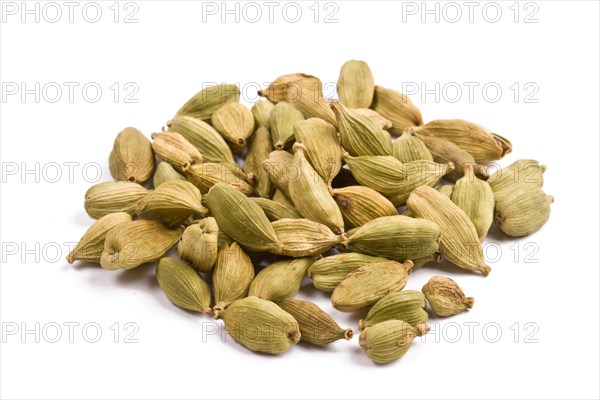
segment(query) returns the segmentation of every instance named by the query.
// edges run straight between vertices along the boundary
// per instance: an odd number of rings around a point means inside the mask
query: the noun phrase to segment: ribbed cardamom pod
[[[472,308],[474,301],[474,297],[466,297],[462,290],[455,281],[446,277],[434,276],[423,286],[422,291],[436,315],[443,317],[451,316]]]
[[[313,257],[305,257],[288,260],[274,262],[259,272],[251,283],[248,293],[249,296],[255,296],[266,300],[277,301],[292,297],[299,291],[303,279],[307,270],[314,261]]]
[[[203,162],[202,156],[196,148],[180,134],[175,132],[167,132],[163,133],[153,133],[151,136],[153,140],[152,147],[157,156],[163,161],[167,162],[173,166],[177,171],[182,172],[184,165],[195,165]]]
[[[385,364],[396,360],[404,355],[409,349],[414,339],[418,336],[422,336],[427,333],[430,329],[426,324],[420,324],[414,327],[403,321],[399,320],[388,320],[369,327],[362,331],[359,337],[359,344],[371,360],[379,364]]]
[[[252,186],[245,181],[246,177],[244,171],[236,164],[227,164],[204,163],[195,165],[184,165],[183,171],[188,180],[199,189],[202,194],[207,194],[211,187],[218,183],[222,183],[227,185],[234,189],[239,191],[246,195],[250,195],[254,192]]]
[[[363,253],[374,256],[379,256],[398,261],[412,260],[430,255],[438,252],[441,238],[441,231],[438,224],[421,218],[412,218],[400,215],[395,216],[379,217],[365,224],[352,233],[347,240],[342,243],[342,247],[350,251]]]
[[[342,157],[343,151],[337,133],[336,128],[332,125],[318,118],[312,118],[296,122],[294,126],[294,134],[296,141],[303,144],[306,157],[311,165],[329,186],[342,167]]]
[[[251,111],[244,105],[237,103],[228,103],[214,112],[211,118],[212,125],[223,137],[226,140],[233,144],[237,150],[244,149],[247,143],[247,139],[253,134],[255,124],[254,117]]]
[[[235,163],[233,155],[229,147],[221,135],[212,127],[207,123],[201,120],[187,116],[177,116],[168,122],[169,131],[179,133],[202,154],[204,161],[218,163]]]
[[[117,181],[127,181],[139,183],[147,181],[152,175],[155,163],[154,153],[152,149],[151,142],[137,129],[130,127],[120,132],[115,139],[113,147],[109,157],[109,167],[112,177]]]
[[[323,253],[340,243],[341,239],[340,235],[335,235],[327,226],[307,219],[280,219],[271,223],[276,234],[281,247],[274,247],[268,251],[276,254],[294,257],[301,257],[318,255]]]
[[[386,198],[373,189],[363,186],[350,186],[345,188],[333,189],[333,195],[342,213],[346,225],[352,228],[361,226],[379,217],[399,215],[397,210],[391,202]]]
[[[456,120],[435,120],[430,122],[425,125],[414,128],[415,132],[422,136],[433,136],[448,140],[452,142],[473,156],[476,163],[486,163],[500,159],[512,151],[512,144],[506,139],[479,125],[467,121],[455,119]]]
[[[184,309],[194,311],[210,314],[211,292],[209,286],[194,269],[183,261],[174,258],[166,257],[159,260],[156,271],[157,282],[170,302]]]
[[[221,183],[217,183],[210,190],[206,198],[208,206],[212,216],[216,219],[218,226],[230,237],[243,246],[256,251],[271,250],[282,245],[278,242],[277,236],[270,222],[261,208],[255,203],[242,193],[228,185]]]
[[[148,262],[156,261],[162,257],[170,249],[178,242],[182,234],[182,229],[176,229],[172,230],[165,227],[158,221],[144,220],[137,220],[120,224],[109,231],[105,239],[104,248],[101,258],[100,263],[103,268],[112,270],[119,269],[131,269]]]
[[[317,289],[327,292],[332,292],[343,279],[350,273],[359,268],[371,263],[379,261],[385,261],[385,258],[379,257],[374,257],[358,253],[342,253],[319,259],[312,264],[308,271],[308,275]]]
[[[284,311],[274,303],[270,301],[251,296],[234,302],[223,311],[215,312],[216,318],[223,320],[228,333],[235,341],[251,350],[271,354],[282,354],[301,339],[301,335],[298,323],[290,314]]]
[[[150,192],[139,201],[136,207],[136,213],[143,218],[150,219],[159,219],[165,226],[173,228],[183,224],[190,216],[195,215],[203,217],[207,215],[208,211],[201,203],[201,195],[199,189],[189,182],[180,180],[172,180],[166,182],[156,189]]]
[[[276,189],[275,190],[272,197],[273,201],[285,206],[289,208],[293,208],[295,210],[294,204],[293,203],[289,197],[282,190]]]
[[[74,248],[65,259],[71,264],[77,260],[99,263],[104,247],[105,237],[110,230],[116,226],[123,223],[132,221],[131,215],[124,212],[116,212],[104,216],[98,219],[85,233]]]
[[[247,295],[250,285],[254,278],[255,274],[253,265],[249,257],[244,251],[236,242],[232,242],[230,245],[226,244],[221,247],[218,253],[218,257],[217,262],[212,271],[212,278],[214,290],[215,305],[214,310],[218,311],[222,310],[233,301],[243,298]]]
[[[335,114],[338,121],[338,126],[342,147],[353,156],[389,156],[391,153],[391,143],[388,136],[372,122],[369,118],[365,117],[337,102],[332,102],[331,107]]]
[[[442,259],[441,253],[437,252],[439,253],[434,253],[426,256],[412,259],[414,265],[410,272],[411,273],[427,264],[428,263],[432,262],[439,263]]]
[[[367,63],[363,61],[351,60],[342,65],[337,85],[337,91],[341,102],[346,106],[350,108],[367,108],[371,106],[375,86],[372,72]]]
[[[350,340],[353,336],[353,329],[342,329],[330,315],[329,315],[312,302],[295,299],[285,299],[277,303],[282,309],[292,315],[299,325],[301,336],[301,341],[317,345],[326,345],[341,339]]]
[[[487,182],[476,177],[473,169],[473,165],[465,165],[465,176],[457,181],[451,196],[452,201],[465,212],[475,227],[480,240],[482,241],[486,236],[494,218],[494,195],[490,186]]]
[[[454,186],[453,185],[445,184],[446,185],[442,185],[437,189],[440,193],[445,195],[451,198],[454,190]]]
[[[201,272],[210,272],[217,260],[218,252],[218,235],[219,229],[215,219],[211,217],[209,217],[187,227],[183,233],[181,241],[177,248],[177,252],[181,259],[189,263],[195,268]]]
[[[497,202],[517,191],[528,189],[535,191],[543,187],[543,175],[547,166],[540,164],[537,160],[521,159],[514,162],[507,167],[497,171],[488,180],[494,194],[495,201]]]
[[[442,234],[440,242],[441,253],[445,259],[463,269],[480,271],[484,276],[488,275],[491,269],[485,262],[481,244],[475,227],[465,212],[452,202],[450,198],[427,186],[421,186],[414,190],[408,199],[408,205],[416,217],[432,221],[439,225]]]
[[[170,164],[164,161],[160,161],[158,165],[154,174],[153,179],[153,184],[154,188],[158,188],[162,184],[168,181],[172,180],[176,180],[187,181],[187,179],[173,168]]]
[[[119,212],[125,212],[133,216],[138,201],[150,192],[138,183],[124,181],[126,182],[104,182],[96,184],[89,188],[85,194],[84,208],[90,217],[97,219],[109,214]]]
[[[240,90],[236,84],[220,84],[207,87],[195,95],[183,105],[177,113],[177,116],[188,116],[206,121],[210,121],[212,114],[224,105],[233,102],[238,102],[240,97]]]
[[[464,176],[464,170],[466,165],[472,165],[476,175],[482,179],[488,179],[488,174],[487,167],[476,163],[473,156],[452,142],[443,138],[418,135],[417,136],[427,147],[431,153],[435,162],[440,163],[445,163],[452,162],[457,168],[446,175],[446,179],[454,182],[458,179]],[[414,132],[412,128],[406,132]]]
[[[502,197],[496,204],[496,220],[501,230],[506,234],[513,237],[519,237],[528,235],[540,229],[548,220],[550,215],[551,209],[550,205],[555,199],[551,196],[547,195],[540,189],[532,190],[531,188],[527,188]]]
[[[283,192],[287,196],[289,197],[288,183],[290,179],[297,179],[299,172],[298,165],[294,164],[294,156],[286,151],[282,150],[275,150],[269,154],[268,158],[263,163],[263,168],[276,188]]]
[[[373,100],[370,108],[374,110],[387,119],[391,121],[393,126],[390,130],[391,133],[397,136],[401,135],[404,130],[409,127],[422,125],[423,121],[422,116],[420,111],[407,96],[397,91],[379,86],[375,86]]]
[[[386,260],[368,264],[353,271],[346,276],[334,290],[331,297],[333,307],[340,311],[347,312],[359,311],[372,305],[388,293],[402,290],[406,285],[408,278],[408,271],[412,269],[413,263],[409,260],[403,264],[395,261]]]
[[[377,127],[382,130],[387,130],[391,129],[393,125],[391,121],[385,118],[380,114],[372,109],[366,108],[355,108],[354,111],[359,114],[363,116],[368,118]]]
[[[292,144],[294,140],[294,124],[299,121],[304,121],[304,116],[300,111],[288,103],[286,102],[279,102],[274,107],[270,115],[269,124],[273,146],[278,150],[282,150]]]
[[[258,127],[263,126],[269,128],[270,115],[274,107],[273,103],[267,100],[259,100],[252,106],[251,111],[255,119],[255,126]]]
[[[419,138],[415,136],[412,130],[405,130],[399,138],[394,143],[392,149],[393,156],[401,162],[408,162],[422,160],[434,161],[434,159],[427,147]]]
[[[289,218],[294,219],[303,218],[295,209],[265,198],[260,198],[254,197],[250,199],[261,207],[267,217],[271,222],[279,220]]]
[[[268,159],[269,155],[273,150],[271,135],[268,128],[261,125],[255,132],[251,138],[245,162],[245,170],[247,174],[247,179],[250,184],[254,186],[254,190],[260,197],[270,198],[273,186],[270,177],[263,167],[263,162]]]
[[[390,320],[401,320],[412,326],[427,322],[429,316],[425,309],[426,305],[425,296],[420,291],[414,290],[408,290],[390,293],[381,298],[369,311],[365,319],[359,320],[359,328],[361,331],[378,323]]]

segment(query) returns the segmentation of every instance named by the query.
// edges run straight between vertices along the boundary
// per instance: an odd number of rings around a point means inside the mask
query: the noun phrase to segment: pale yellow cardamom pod
[[[158,165],[154,174],[153,179],[153,184],[154,188],[158,188],[162,184],[168,181],[173,180],[179,180],[186,181],[187,179],[173,168],[170,164],[162,160]]]
[[[244,105],[237,103],[228,103],[220,108],[212,115],[211,120],[213,126],[223,137],[226,140],[233,144],[237,150],[243,150],[247,144],[247,139],[253,134],[255,125],[253,113]]]
[[[270,115],[269,124],[273,145],[276,149],[281,150],[293,143],[294,139],[294,124],[299,121],[303,121],[305,116],[296,108],[286,102],[279,102],[274,107]]]
[[[422,116],[420,111],[407,96],[397,91],[379,86],[375,86],[373,100],[370,108],[374,110],[387,119],[391,121],[393,126],[390,130],[391,133],[397,136],[401,135],[406,128],[414,126],[418,126],[423,124]]]
[[[543,187],[543,175],[547,166],[540,164],[537,160],[520,159],[506,167],[497,171],[490,177],[488,181],[494,193],[495,202],[499,201],[517,191],[530,189],[532,192]]]
[[[182,172],[185,165],[194,165],[202,163],[203,159],[199,151],[186,139],[181,134],[174,132],[168,132],[166,133],[153,133],[151,136],[153,140],[152,147],[157,156],[163,161],[165,161],[172,165],[177,171]]]
[[[415,136],[412,130],[407,129],[393,144],[392,152],[394,157],[403,163],[408,162],[421,160],[434,161],[434,159],[427,147],[419,138]]]
[[[90,217],[97,219],[109,214],[119,212],[124,212],[133,215],[138,202],[150,192],[138,183],[124,181],[126,182],[105,182],[94,185],[87,190],[85,194],[84,208]]]
[[[212,114],[224,105],[233,102],[238,102],[240,97],[240,90],[238,86],[234,84],[220,84],[207,87],[199,92],[186,102],[177,113],[177,116],[188,116],[209,122],[211,118]]]
[[[342,167],[342,156],[343,152],[336,129],[334,126],[318,118],[311,118],[309,119],[296,122],[294,126],[294,134],[296,141],[303,144],[306,157],[311,165],[329,186]]]
[[[217,163],[235,163],[233,155],[229,147],[221,135],[212,127],[207,123],[199,119],[187,116],[177,116],[168,122],[169,131],[179,133],[193,145],[202,155],[205,161]]]
[[[464,293],[458,285],[452,279],[438,276],[434,276],[423,286],[422,291],[436,315],[443,317],[451,316],[472,308],[475,299],[471,297],[466,297]]]
[[[254,186],[254,190],[260,197],[270,198],[273,186],[270,177],[263,167],[263,163],[267,160],[270,154],[273,150],[271,135],[268,128],[261,125],[252,136],[245,161],[245,170],[247,174],[247,181]]]
[[[496,220],[503,232],[510,236],[519,237],[528,235],[540,229],[549,219],[551,208],[554,198],[546,194],[540,189],[533,190],[530,188],[525,188],[505,196],[496,202]]]
[[[112,177],[117,181],[127,181],[139,183],[147,181],[152,175],[154,169],[155,161],[154,154],[151,143],[139,130],[129,127],[120,132],[116,138],[111,152],[109,158],[109,167]]]
[[[341,102],[346,106],[350,108],[369,108],[372,102],[375,87],[373,74],[367,63],[363,61],[351,60],[342,65],[337,85],[337,91]]]
[[[252,106],[251,111],[254,116],[256,125],[258,127],[263,126],[269,128],[270,115],[274,107],[273,103],[267,100],[259,100]]]
[[[187,227],[183,233],[181,241],[178,246],[177,252],[181,259],[188,262],[195,268],[201,272],[210,272],[217,260],[218,252],[218,237],[219,229],[215,219],[211,217],[209,217]]]
[[[392,122],[377,112],[371,109],[367,108],[356,108],[352,110],[363,116],[368,118],[377,127],[382,130],[389,130],[393,127]]]

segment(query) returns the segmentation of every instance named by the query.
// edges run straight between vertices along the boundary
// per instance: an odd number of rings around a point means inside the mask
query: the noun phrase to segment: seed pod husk
[[[411,273],[427,264],[428,263],[432,262],[439,263],[442,259],[441,253],[437,252],[423,257],[417,258],[412,259],[412,260],[414,264],[413,268],[408,272]]]
[[[187,310],[202,312],[206,314],[210,314],[211,291],[209,286],[194,269],[184,262],[178,259],[167,257],[163,257],[159,262],[156,271],[157,282],[171,303]]]
[[[389,131],[394,135],[398,136],[402,134],[404,130],[409,127],[422,125],[423,121],[422,116],[420,111],[407,96],[397,91],[379,86],[375,86],[373,100],[372,104],[370,108],[377,112],[385,118],[392,122],[392,127]]]
[[[365,186],[350,186],[345,188],[333,189],[332,193],[342,213],[346,225],[352,228],[361,226],[375,219],[380,217],[397,215],[398,213],[393,204],[386,198],[374,190]]]
[[[223,311],[215,312],[216,318],[223,320],[228,333],[235,341],[251,350],[271,354],[280,354],[288,350],[291,346],[299,341],[301,336],[297,321],[288,313],[284,311],[274,303],[270,301],[251,296],[234,302]]]
[[[228,185],[221,183],[217,183],[210,190],[206,197],[209,210],[214,218],[215,218],[220,229],[238,243],[255,251],[269,250],[275,247],[281,246],[270,222],[260,207],[242,193]]]
[[[340,311],[347,312],[359,311],[372,305],[388,293],[402,290],[406,285],[408,277],[408,272],[413,266],[412,261],[407,261],[403,264],[395,261],[386,260],[372,263],[357,269],[346,276],[334,290],[331,297],[333,307]]]
[[[168,181],[175,180],[187,181],[187,179],[173,168],[170,164],[164,161],[160,161],[158,165],[154,174],[153,179],[153,184],[154,188],[158,188],[162,184]]]
[[[385,364],[396,360],[404,355],[409,349],[415,337],[424,335],[431,329],[425,324],[421,324],[414,327],[401,320],[390,320],[373,325],[361,332],[359,339],[359,344],[371,360],[379,364]]]
[[[245,149],[247,143],[247,139],[253,134],[255,124],[254,117],[251,111],[244,105],[237,103],[228,103],[214,112],[211,118],[212,125],[223,137],[226,140],[233,144],[237,150]]]
[[[292,297],[299,291],[303,279],[307,270],[314,261],[313,257],[306,257],[274,262],[258,273],[250,285],[248,296],[255,296],[266,300],[277,301]]]
[[[451,316],[472,308],[475,299],[471,297],[466,297],[464,293],[458,285],[451,279],[446,277],[434,276],[423,286],[422,291],[431,307],[436,315],[443,317]]]
[[[507,167],[497,171],[488,180],[494,194],[495,201],[497,202],[517,191],[528,189],[535,191],[543,187],[543,175],[547,166],[540,164],[537,160],[521,159],[514,162]]]
[[[109,214],[119,212],[125,212],[133,216],[138,201],[150,192],[139,184],[132,182],[103,182],[94,185],[86,191],[85,196],[84,207],[88,215],[92,218],[97,219]]]
[[[247,183],[244,171],[236,164],[227,164],[204,163],[196,165],[184,165],[183,171],[188,180],[199,189],[202,194],[207,194],[211,187],[218,183],[222,183],[246,195],[252,195],[254,191],[251,185]]]
[[[273,186],[269,176],[263,167],[263,162],[268,159],[269,155],[273,150],[270,131],[266,127],[261,125],[255,132],[251,138],[249,147],[245,162],[245,170],[247,174],[247,181],[254,186],[254,191],[261,197],[270,198]]]
[[[475,227],[480,240],[482,241],[486,237],[494,217],[494,195],[490,186],[487,182],[476,177],[472,165],[465,165],[465,176],[457,181],[451,196],[452,201],[465,212]]]
[[[167,162],[173,166],[178,172],[182,172],[185,165],[195,165],[203,162],[202,156],[196,148],[180,134],[176,132],[167,132],[163,133],[153,133],[151,136],[153,140],[152,147],[157,156],[163,161]]]
[[[282,150],[275,150],[269,154],[267,159],[262,164],[264,170],[267,174],[274,186],[289,198],[289,193],[288,186],[289,180],[297,179],[299,169],[297,165],[293,163],[294,156],[286,151]],[[277,189],[274,194],[277,193]]]
[[[251,111],[255,119],[255,125],[258,127],[263,126],[269,129],[269,123],[270,115],[274,107],[273,103],[267,100],[259,100],[252,106]]]
[[[126,222],[130,222],[132,218],[130,214],[123,212],[116,212],[104,216],[98,219],[85,233],[71,252],[67,255],[66,260],[71,264],[76,260],[88,261],[89,262],[100,263],[100,259],[104,248],[104,243],[106,235],[113,227]]]
[[[169,229],[165,227],[158,221],[144,220],[137,220],[120,224],[111,229],[106,236],[103,253],[102,252],[100,263],[103,268],[112,270],[119,269],[131,269],[148,262],[156,261],[162,257],[170,249],[178,242],[182,234],[182,229]]]
[[[189,263],[195,268],[201,272],[210,272],[217,260],[218,252],[218,234],[219,230],[215,218],[209,217],[201,220],[187,227],[183,233],[181,241],[178,246],[177,252],[181,259]]]
[[[139,183],[147,181],[152,175],[155,163],[154,153],[152,149],[151,142],[137,129],[130,127],[120,132],[115,139],[113,147],[109,157],[109,167],[112,177],[117,181],[127,181]]]
[[[224,245],[219,249],[217,262],[212,271],[212,279],[214,290],[215,305],[214,312],[222,310],[233,301],[243,298],[247,295],[249,287],[255,275],[254,267],[249,257],[244,251],[236,242],[231,242],[233,243]]]
[[[342,65],[337,85],[337,91],[341,102],[346,106],[350,108],[367,108],[372,104],[374,89],[374,78],[371,70],[365,61],[351,60]]]
[[[437,137],[432,137],[416,135],[427,147],[431,153],[435,162],[440,163],[445,163],[452,162],[456,168],[455,170],[446,175],[446,179],[454,182],[458,179],[464,176],[464,170],[466,165],[472,165],[476,175],[480,178],[486,180],[489,175],[486,167],[476,163],[472,155],[455,144],[448,140]],[[411,128],[406,132],[414,132]]]
[[[550,215],[551,209],[550,205],[554,200],[553,196],[546,195],[541,189],[533,190],[529,187],[506,196],[496,203],[496,220],[501,230],[506,234],[513,237],[519,237],[528,235],[540,229],[548,220]]]
[[[276,189],[273,194],[272,199],[273,201],[285,206],[289,208],[293,208],[295,210],[293,202],[292,202],[286,194],[282,191],[278,189]]]
[[[379,257],[374,257],[358,253],[342,253],[322,258],[311,265],[308,271],[308,275],[317,289],[327,292],[332,292],[335,288],[348,274],[357,269],[371,263],[378,261],[385,261],[385,258]]]
[[[220,109],[223,105],[234,102],[238,102],[240,97],[240,89],[234,84],[226,84],[224,83],[207,87],[195,95],[181,107],[176,116],[188,116],[209,122],[213,113]]]
[[[407,129],[393,144],[392,149],[393,156],[401,162],[408,162],[422,160],[434,161],[434,158],[423,141],[416,137],[412,131]]]
[[[294,136],[296,141],[303,144],[306,157],[311,165],[330,187],[333,179],[338,173],[342,166],[341,160],[343,152],[337,133],[336,128],[332,125],[318,118],[311,118],[309,119],[296,122],[294,126]]]
[[[294,140],[294,124],[299,121],[304,121],[304,116],[300,111],[288,103],[286,102],[279,102],[274,107],[270,115],[269,123],[272,140],[273,145],[275,149],[281,150],[290,145]]]
[[[342,243],[342,247],[350,251],[358,252],[370,255],[383,257],[398,261],[410,260],[427,256],[438,252],[441,235],[440,227],[436,223],[423,219],[398,215],[377,218],[360,227]]]
[[[265,198],[260,198],[254,197],[250,199],[261,207],[267,217],[271,222],[287,218],[295,219],[302,218],[302,217],[295,209]]]
[[[437,189],[440,193],[445,195],[451,198],[454,190],[454,186],[453,185],[445,184],[447,185],[442,185]]]
[[[331,107],[335,114],[338,121],[338,128],[342,146],[347,151],[353,156],[387,156],[391,155],[391,143],[388,136],[372,122],[369,118],[365,117],[337,102],[332,102]]]
[[[512,151],[512,144],[506,139],[498,135],[479,125],[463,120],[456,119],[452,120],[437,120],[429,122],[425,125],[414,128],[415,132],[422,136],[433,136],[448,140],[452,142],[473,156],[476,163],[486,163],[500,159]]]
[[[278,239],[282,246],[273,248],[268,251],[276,254],[294,257],[301,257],[318,255],[323,253],[340,243],[341,237],[335,234],[325,225],[306,219],[280,219],[271,223]]]
[[[377,127],[382,130],[388,130],[392,128],[392,122],[384,117],[380,114],[372,109],[366,108],[355,108],[354,111],[363,116],[368,118]]]
[[[277,303],[282,309],[292,315],[299,325],[301,336],[301,341],[317,345],[325,345],[336,341],[342,339],[350,340],[353,336],[353,329],[344,329],[339,326],[334,319],[312,302],[295,299],[285,299]]]
[[[218,163],[235,163],[233,155],[229,147],[221,135],[212,127],[207,123],[201,120],[187,116],[177,116],[168,122],[169,132],[176,132],[180,134],[202,154],[204,161]]]
[[[156,189],[150,192],[139,201],[136,207],[136,214],[143,218],[150,219],[158,219],[168,227],[177,227],[187,220],[190,216],[195,215],[202,217],[207,216],[208,210],[201,203],[201,195],[199,189],[189,182],[180,180],[172,180],[166,182]]]
[[[424,307],[426,307],[425,296],[420,291],[412,290],[405,290],[407,291],[394,292],[386,295],[379,300],[369,311],[365,319],[359,320],[359,328],[361,331],[378,323],[390,320],[401,320],[412,326],[427,322],[428,318],[428,314]]]
[[[290,197],[293,202],[296,209],[302,216],[325,225],[335,232],[341,234],[344,230],[344,224],[342,215],[325,182],[319,175],[310,165],[306,159],[304,153],[304,146],[297,142],[294,146],[294,162],[299,169],[297,178],[289,181],[288,186]]]
[[[415,189],[408,198],[408,205],[416,217],[432,221],[439,225],[442,234],[440,242],[441,253],[448,261],[464,269],[480,271],[484,276],[488,275],[491,269],[485,262],[480,241],[475,227],[464,211],[454,204],[451,199],[435,190],[426,186],[422,186]]]

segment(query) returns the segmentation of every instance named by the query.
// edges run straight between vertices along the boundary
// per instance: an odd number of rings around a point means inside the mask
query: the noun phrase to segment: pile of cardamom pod
[[[282,353],[301,340],[318,346],[353,337],[353,329],[342,329],[331,317],[312,302],[294,299],[307,273],[316,288],[331,293],[332,307],[345,313],[370,309],[359,325],[361,346],[372,361],[384,364],[403,356],[415,338],[429,331],[427,305],[439,316],[451,316],[472,307],[473,301],[450,278],[434,277],[419,291],[403,291],[411,271],[444,258],[455,266],[487,275],[490,271],[484,260],[481,243],[494,221],[506,235],[518,237],[537,231],[548,220],[553,199],[541,190],[545,167],[534,160],[520,160],[488,176],[488,164],[512,151],[510,141],[476,124],[462,120],[437,120],[424,124],[420,111],[404,94],[376,85],[368,64],[353,60],[343,64],[337,85],[339,100],[325,100],[320,79],[300,73],[281,76],[258,94],[267,98],[254,104],[251,109],[239,103],[240,91],[236,85],[222,84],[205,88],[186,102],[161,132],[151,134],[152,142],[136,129],[128,127],[117,135],[109,158],[110,172],[115,181],[96,184],[85,193],[85,209],[96,220],[66,259],[98,263],[108,270],[131,269],[157,260],[156,277],[167,298],[176,306],[221,318],[232,339],[252,350],[274,354]],[[179,259],[164,256],[176,245]]]

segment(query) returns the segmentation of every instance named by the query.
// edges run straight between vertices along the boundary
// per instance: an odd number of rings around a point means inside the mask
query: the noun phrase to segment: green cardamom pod
[[[406,128],[414,126],[418,126],[423,124],[422,116],[420,111],[407,96],[399,92],[379,86],[375,86],[373,100],[370,108],[377,112],[385,118],[391,121],[393,126],[390,130],[391,133],[397,136],[401,135]]]
[[[363,186],[350,186],[333,190],[333,196],[341,211],[346,225],[352,228],[361,226],[377,218],[387,216],[393,216],[398,214],[397,210],[391,202],[386,198],[373,189]]]
[[[155,164],[154,154],[151,143],[139,130],[129,127],[120,132],[116,138],[111,152],[109,158],[109,167],[112,177],[117,181],[127,181],[139,183],[147,181],[152,175]]]
[[[376,363],[381,364],[389,363],[396,360],[404,355],[409,349],[414,339],[418,336],[422,336],[427,333],[430,329],[426,324],[420,324],[414,327],[403,321],[399,320],[391,320],[379,323],[365,329],[359,336],[359,344],[369,358]]]
[[[173,180],[177,180],[186,181],[187,179],[173,168],[170,164],[162,160],[158,165],[154,174],[153,179],[153,184],[154,188],[158,188],[162,184],[168,181]]]
[[[213,114],[211,118],[212,125],[223,137],[226,140],[233,144],[237,150],[245,149],[247,143],[247,139],[253,134],[255,124],[254,117],[251,111],[244,105],[237,103],[229,103],[224,105],[215,112]]]
[[[119,212],[125,212],[131,215],[135,214],[135,209],[138,202],[150,192],[142,186],[133,182],[121,181],[119,182],[106,182],[95,184],[86,191],[85,196],[84,207],[88,215],[92,218],[97,219],[109,214]]]
[[[292,297],[297,294],[307,270],[314,261],[313,257],[306,257],[289,260],[278,261],[271,264],[258,273],[250,285],[248,296],[255,296],[266,300],[277,301]]]
[[[275,149],[281,150],[293,143],[294,139],[294,124],[299,121],[304,121],[304,116],[300,111],[288,103],[286,102],[279,102],[274,107],[270,115],[269,123],[272,140]]]
[[[541,189],[533,190],[530,188],[526,188],[502,197],[496,204],[496,220],[501,230],[506,234],[513,237],[517,237],[526,236],[540,229],[549,219],[551,208],[554,198],[544,193]]]
[[[311,118],[309,119],[296,122],[294,126],[294,134],[296,141],[303,144],[306,157],[311,165],[329,186],[342,167],[342,156],[343,152],[336,129],[334,126],[318,118]]]
[[[188,180],[199,189],[202,194],[207,194],[211,187],[218,183],[223,183],[241,192],[246,195],[252,195],[254,192],[252,186],[246,182],[246,176],[243,170],[236,164],[227,164],[204,163],[196,165],[184,165],[183,171]]]
[[[245,297],[254,278],[255,274],[254,268],[252,262],[249,257],[244,251],[235,241],[230,244],[225,244],[219,249],[217,262],[212,271],[212,279],[214,290],[215,305],[214,312],[221,311],[232,302]]]
[[[314,262],[308,270],[308,275],[317,289],[327,292],[332,292],[337,286],[348,274],[357,269],[371,263],[378,261],[385,261],[386,258],[370,256],[358,253],[342,253],[322,258]]]
[[[152,147],[157,156],[163,161],[167,162],[173,166],[177,171],[182,172],[184,167],[192,165],[201,164],[203,160],[202,156],[198,150],[186,139],[180,134],[176,132],[167,132],[163,133],[153,133],[151,136],[153,140]]]
[[[265,198],[260,198],[254,197],[250,199],[261,207],[267,217],[271,222],[287,218],[294,219],[303,218],[295,209]]]
[[[443,317],[451,316],[472,308],[475,299],[471,297],[466,297],[462,290],[452,279],[438,276],[434,276],[423,286],[422,291],[436,315]]]
[[[327,251],[341,242],[341,236],[335,234],[325,225],[306,219],[280,219],[271,223],[276,234],[281,247],[274,247],[269,251],[275,254],[284,255],[294,257],[301,257],[318,255]]]
[[[189,226],[184,230],[181,241],[178,246],[177,252],[181,259],[189,263],[195,268],[201,272],[210,272],[217,260],[218,252],[218,235],[219,229],[215,219],[210,217],[201,220],[196,223]]]
[[[386,295],[379,300],[369,311],[365,319],[359,320],[359,328],[361,331],[378,323],[390,320],[401,320],[412,326],[427,322],[428,318],[428,314],[424,307],[426,307],[425,296],[421,292],[414,290],[405,290],[407,291],[394,292]]]
[[[270,198],[273,186],[270,177],[263,167],[263,163],[266,161],[273,150],[271,135],[268,128],[261,125],[252,136],[245,161],[245,170],[247,174],[247,181],[254,186],[254,190],[260,197]]]
[[[488,180],[494,194],[494,199],[497,202],[517,191],[528,189],[535,191],[542,188],[543,184],[543,175],[546,169],[546,165],[541,165],[537,160],[521,159],[514,162],[507,167],[497,171]]]
[[[346,106],[350,108],[368,108],[372,104],[374,89],[374,78],[371,70],[365,61],[351,60],[342,65],[337,85],[337,91],[341,102]]]
[[[263,126],[264,127],[269,128],[269,122],[271,113],[274,107],[273,103],[267,100],[259,100],[252,106],[251,111],[255,119],[255,123],[257,127]]]
[[[176,132],[180,134],[201,153],[205,161],[217,163],[235,163],[233,155],[229,147],[221,135],[212,127],[207,123],[201,120],[187,116],[177,116],[167,123],[170,132]]]
[[[298,165],[294,163],[294,156],[286,151],[282,150],[275,150],[269,154],[267,158],[262,165],[264,170],[269,177],[273,185],[278,189],[274,193],[274,198],[278,190],[282,192],[289,198],[289,191],[288,187],[290,179],[297,179],[299,171]]]
[[[393,125],[391,121],[385,118],[380,114],[372,109],[366,108],[355,108],[354,111],[363,116],[366,117],[381,130],[386,130],[386,131],[391,129]]]
[[[209,286],[194,269],[184,262],[175,258],[165,257],[159,261],[156,271],[157,282],[171,303],[187,310],[202,312],[206,314],[210,314],[211,291]]]
[[[434,161],[434,159],[431,153],[425,144],[419,138],[415,136],[412,130],[406,129],[402,134],[394,143],[392,149],[393,156],[402,163],[421,160]]]
[[[177,113],[177,116],[188,116],[208,122],[211,118],[212,114],[226,104],[233,102],[238,102],[240,97],[240,90],[238,86],[234,84],[220,84],[207,87],[195,95],[183,105]]]

